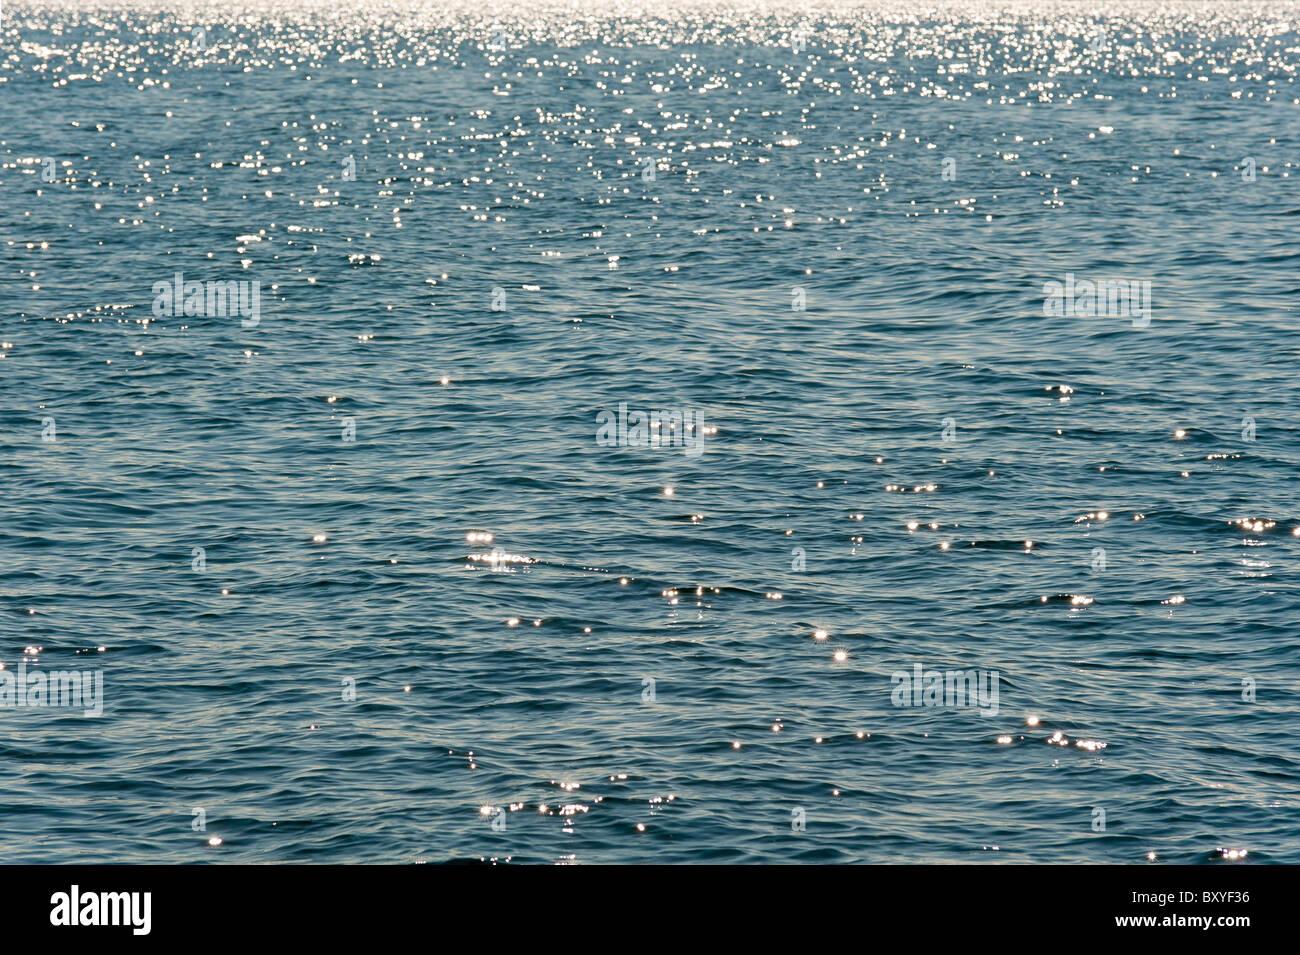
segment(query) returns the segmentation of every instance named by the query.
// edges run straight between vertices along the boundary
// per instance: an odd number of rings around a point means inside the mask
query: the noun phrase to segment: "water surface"
[[[8,670],[101,669],[105,710],[0,709],[0,860],[11,862],[1110,862],[1299,862],[1298,686],[1300,175],[1300,5],[1137,3],[1075,4],[676,4],[635,7],[367,5],[6,5],[0,29],[0,468],[7,510],[0,528],[0,660]],[[894,706],[892,674],[922,669],[997,672],[997,715],[969,706]],[[1151,283],[1149,316],[1046,314],[1044,286],[1070,277]],[[620,406],[703,415],[695,448],[603,446],[597,416]],[[260,282],[260,314],[155,315],[156,283]]]

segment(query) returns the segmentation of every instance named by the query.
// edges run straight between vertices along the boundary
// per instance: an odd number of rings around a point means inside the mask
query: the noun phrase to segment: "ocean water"
[[[1295,3],[586,4],[5,4],[0,29],[0,570],[1,862],[897,862],[1300,863],[1300,593],[1300,243],[1300,6]],[[54,670],[102,680],[97,706],[35,692]],[[951,670],[975,682],[933,688]]]

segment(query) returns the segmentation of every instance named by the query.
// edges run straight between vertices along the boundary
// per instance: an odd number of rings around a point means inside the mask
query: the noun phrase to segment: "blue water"
[[[1296,4],[942,4],[923,18],[904,4],[781,6],[688,3],[576,15],[546,2],[528,8],[276,4],[273,15],[237,8],[6,4],[0,30],[0,588],[4,671],[101,670],[103,715],[52,706],[0,708],[0,862],[134,862],[1299,862],[1300,390],[1300,7]],[[893,675],[916,667],[993,674],[998,706],[895,706]],[[1150,315],[1047,314],[1044,286],[1067,278],[1150,282]],[[260,282],[260,314],[156,315],[154,285],[187,280]],[[619,408],[691,412],[693,447],[605,446],[596,417]]]

